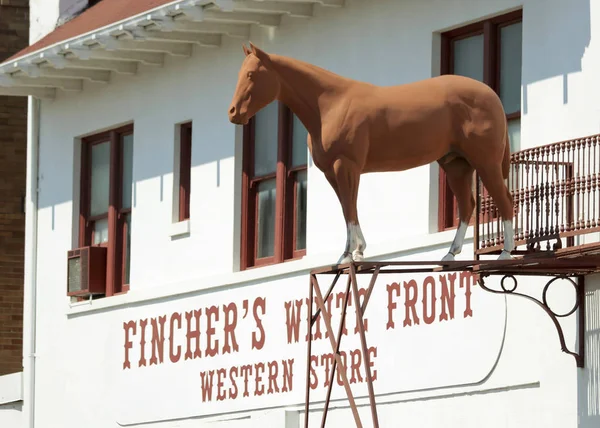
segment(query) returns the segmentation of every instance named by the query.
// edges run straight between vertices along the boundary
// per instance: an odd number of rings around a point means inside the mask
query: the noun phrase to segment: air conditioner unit
[[[88,246],[68,251],[68,271],[67,296],[81,296],[97,294],[105,294],[106,286],[106,273],[107,247]]]

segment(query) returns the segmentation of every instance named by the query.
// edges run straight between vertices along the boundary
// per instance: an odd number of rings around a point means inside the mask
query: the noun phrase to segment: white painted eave
[[[249,39],[251,25],[274,27],[280,26],[281,16],[286,15],[308,19],[313,16],[315,7],[342,7],[345,0],[177,0],[163,6],[55,44],[7,62],[0,64],[0,95],[17,96],[34,96],[40,98],[55,98],[57,91],[81,91],[85,80],[109,84],[114,73],[136,74],[139,64],[162,67],[166,55],[182,57],[191,57],[194,45],[211,50],[220,47],[223,37]]]

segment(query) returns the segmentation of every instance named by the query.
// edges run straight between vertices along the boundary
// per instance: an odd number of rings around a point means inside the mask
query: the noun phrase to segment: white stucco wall
[[[89,0],[30,0],[30,44],[34,43],[55,29],[60,25],[70,19],[87,6]]]
[[[344,219],[334,194],[318,169],[309,167],[308,254],[304,260],[237,273],[238,215],[241,131],[228,122],[226,113],[243,56],[239,42],[227,40],[219,50],[197,50],[190,59],[169,59],[163,68],[143,68],[136,77],[117,76],[108,86],[90,85],[81,93],[42,103],[38,243],[38,302],[36,412],[37,426],[135,426],[156,421],[157,426],[215,426],[214,421],[226,418],[218,427],[280,426],[295,427],[303,418],[305,343],[287,344],[285,337],[285,301],[307,298],[308,268],[336,261],[345,241]],[[414,276],[421,285],[424,276],[410,275],[380,280],[370,304],[370,343],[378,347],[376,392],[388,394],[378,398],[381,426],[516,427],[577,427],[591,428],[600,418],[598,399],[598,349],[588,347],[588,369],[578,371],[572,357],[561,353],[555,331],[545,314],[529,302],[485,294],[476,286],[472,291],[473,316],[464,318],[464,290],[456,286],[456,319],[386,330],[388,297],[385,284],[407,282]],[[343,9],[322,10],[311,20],[287,20],[275,31],[253,29],[252,41],[266,50],[303,59],[350,77],[385,85],[413,81],[434,75],[439,56],[431,34],[519,6],[519,1],[348,1]],[[595,100],[600,52],[596,34],[600,31],[600,4],[591,1],[525,0],[523,18],[523,91],[522,148],[600,132]],[[131,287],[129,294],[71,307],[65,294],[67,250],[73,247],[78,198],[78,137],[131,121],[135,123]],[[358,211],[368,246],[366,256],[379,258],[440,259],[445,253],[454,232],[430,233],[437,222],[437,167],[426,166],[409,171],[362,177]],[[180,312],[185,330],[185,311],[190,311],[235,303],[241,318],[245,300],[251,303],[258,297],[266,298],[265,313],[250,311],[236,332],[241,351],[212,358],[138,367],[140,334],[132,336],[131,369],[123,370],[125,323],[142,319],[166,316],[165,337],[169,338],[171,314]],[[294,358],[294,389],[285,394],[202,403],[200,372],[221,367]],[[190,237],[170,238],[175,123],[194,120]],[[252,350],[253,314],[262,319],[268,341],[262,350]],[[329,416],[330,426],[352,426],[351,412],[340,402]],[[596,319],[588,316],[588,343],[598,343]],[[599,280],[590,278],[588,299],[598,305]],[[565,321],[569,347],[576,341],[575,320]],[[405,297],[403,287],[396,306],[397,323],[402,323]],[[146,328],[146,358],[150,357],[151,324]],[[571,302],[568,287],[557,296]],[[473,258],[469,245],[459,258]],[[92,410],[99,401],[107,406],[102,412]],[[326,353],[329,344],[321,341],[316,348]],[[223,313],[215,330],[223,334]],[[355,336],[345,346],[357,348]],[[185,347],[185,335],[174,342]],[[318,426],[318,414],[310,424]]]

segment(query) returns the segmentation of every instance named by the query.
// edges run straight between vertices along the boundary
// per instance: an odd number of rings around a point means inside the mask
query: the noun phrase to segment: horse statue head
[[[256,113],[276,99],[279,94],[280,88],[280,83],[275,72],[272,67],[272,63],[268,54],[255,46],[250,41],[250,50],[243,44],[243,50],[246,57],[243,62],[239,72],[237,84],[228,113],[229,119],[231,123],[240,125],[241,124],[245,125]]]

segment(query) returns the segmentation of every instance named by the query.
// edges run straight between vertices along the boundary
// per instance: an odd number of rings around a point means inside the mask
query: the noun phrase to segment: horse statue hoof
[[[511,260],[515,258],[508,252],[509,251],[503,250],[499,256],[497,260]]]
[[[338,265],[342,264],[346,264],[351,262],[353,261],[351,253],[347,252],[344,252],[340,257],[337,263]]]
[[[360,262],[364,260],[364,256],[362,252],[358,251],[355,250],[352,254],[352,257],[353,261],[358,262]]]
[[[444,262],[447,261],[455,261],[455,255],[449,252],[440,260]]]

